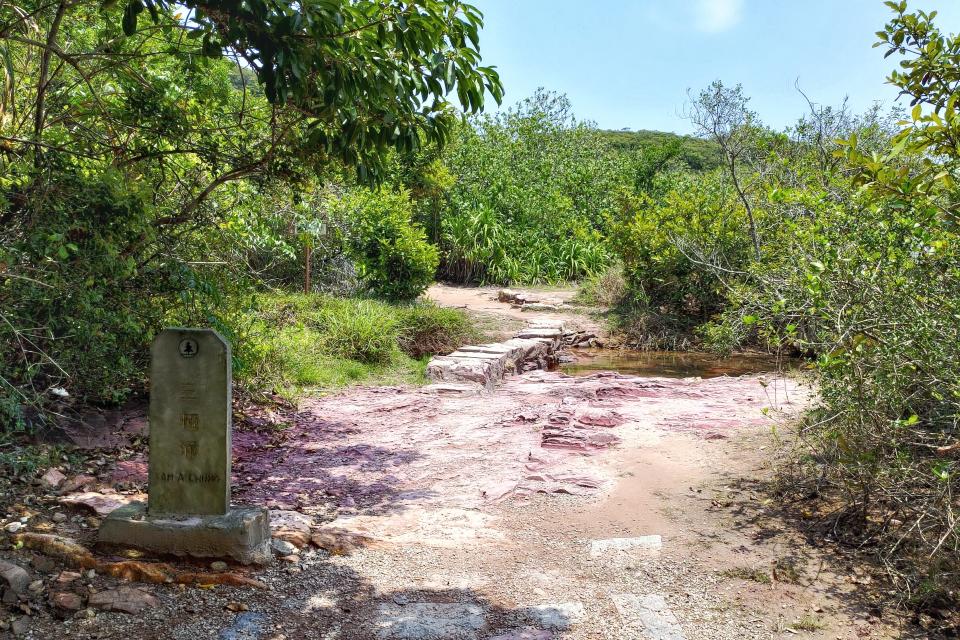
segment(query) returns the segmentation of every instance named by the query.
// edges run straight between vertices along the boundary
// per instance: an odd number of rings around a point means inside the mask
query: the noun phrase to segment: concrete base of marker
[[[242,564],[269,564],[273,559],[268,509],[261,507],[235,506],[224,515],[148,517],[145,503],[135,502],[110,512],[99,528],[98,544],[134,548],[155,553],[202,558],[230,558]]]

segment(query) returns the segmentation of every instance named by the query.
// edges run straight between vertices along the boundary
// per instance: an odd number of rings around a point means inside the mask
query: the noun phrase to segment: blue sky
[[[883,50],[871,48],[891,12],[879,0],[471,0],[486,16],[480,44],[485,64],[497,65],[506,89],[505,107],[531,95],[538,86],[568,94],[578,118],[592,120],[604,128],[653,129],[689,133],[689,124],[682,116],[689,88],[698,90],[718,78],[729,84],[742,83],[754,109],[766,124],[779,129],[792,124],[807,108],[794,86],[795,82],[817,103],[837,104],[847,95],[854,110],[861,111],[876,100],[892,103],[897,93],[884,82],[896,58],[883,59]],[[944,31],[960,32],[960,0],[911,0],[910,8],[940,11],[937,22]]]

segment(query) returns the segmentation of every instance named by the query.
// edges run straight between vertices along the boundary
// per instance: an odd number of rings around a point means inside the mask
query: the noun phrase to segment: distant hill
[[[690,136],[684,136],[669,132],[643,130],[633,131],[623,130],[617,131],[605,130],[600,133],[606,141],[614,148],[627,153],[637,153],[646,148],[664,145],[677,140],[680,145],[680,158],[692,169],[696,171],[705,171],[718,167],[722,161],[719,149],[715,143]]]

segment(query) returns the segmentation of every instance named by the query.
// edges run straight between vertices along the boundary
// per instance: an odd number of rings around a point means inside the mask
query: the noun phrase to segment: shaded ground
[[[288,639],[622,639],[883,638],[906,637],[893,620],[881,619],[864,592],[867,577],[809,545],[778,517],[776,506],[752,486],[768,477],[771,426],[782,425],[806,405],[808,394],[796,381],[768,375],[698,379],[632,377],[603,372],[575,378],[556,372],[535,372],[512,378],[494,395],[438,395],[411,388],[357,388],[306,402],[294,412],[253,409],[238,417],[234,441],[235,500],[298,511],[310,517],[324,547],[305,550],[261,571],[244,572],[265,582],[267,590],[219,586],[199,588],[157,583],[140,587],[157,600],[136,614],[98,611],[59,614],[48,603],[57,592],[70,591],[86,598],[118,586],[115,578],[83,574],[65,586],[60,583],[62,564],[0,542],[0,558],[13,559],[43,581],[38,592],[21,602],[4,604],[3,621],[16,621],[22,637]],[[96,522],[75,508],[58,507],[58,495],[33,491],[8,502],[6,522],[26,515],[25,530],[56,531],[90,542]],[[116,466],[106,461],[123,449],[96,452],[89,467],[101,488],[133,492],[144,489],[145,460],[129,450]]]

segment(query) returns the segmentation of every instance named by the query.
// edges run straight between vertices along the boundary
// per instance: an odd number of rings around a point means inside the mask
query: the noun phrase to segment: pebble
[[[56,523],[61,523],[65,522],[68,518],[66,514],[62,512],[55,512],[52,516],[52,521]]]
[[[23,526],[22,522],[17,521],[11,522],[4,526],[4,530],[9,533],[17,533]]]
[[[43,581],[38,579],[30,583],[28,590],[32,593],[36,594],[41,592],[44,586]]]
[[[211,569],[218,572],[226,571],[228,568],[228,564],[223,561],[215,561],[210,564]]]

